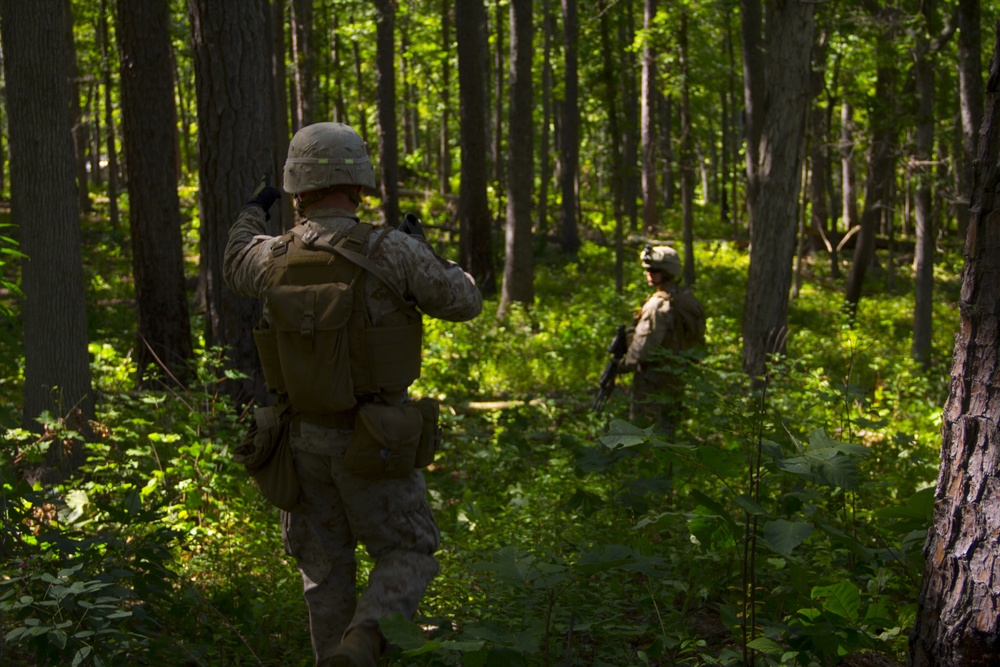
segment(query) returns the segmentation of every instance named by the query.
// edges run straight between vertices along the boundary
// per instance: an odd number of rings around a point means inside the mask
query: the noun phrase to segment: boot
[[[365,626],[356,626],[347,632],[340,644],[326,663],[326,667],[377,667],[377,662],[381,653],[382,637],[376,628]]]

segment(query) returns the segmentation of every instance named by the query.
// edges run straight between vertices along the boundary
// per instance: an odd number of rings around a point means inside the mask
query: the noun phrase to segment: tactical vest
[[[307,415],[329,415],[353,409],[360,398],[403,391],[420,376],[422,329],[421,315],[385,282],[400,310],[373,327],[365,303],[365,280],[368,273],[379,271],[367,258],[365,250],[373,226],[359,222],[342,235],[319,234],[301,225],[272,242],[270,263],[265,276],[264,302],[267,314],[253,331],[268,390],[286,395],[294,410]],[[384,232],[371,244],[374,250],[384,237]]]

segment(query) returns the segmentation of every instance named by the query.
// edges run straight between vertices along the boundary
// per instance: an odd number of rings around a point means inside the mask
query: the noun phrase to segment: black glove
[[[413,236],[426,240],[426,238],[419,220],[415,214],[411,213],[408,213],[404,215],[403,219],[398,228],[398,230]]]
[[[266,174],[261,180],[257,188],[250,199],[243,206],[244,209],[250,206],[259,206],[267,213],[271,207],[281,196],[280,190],[268,184]]]

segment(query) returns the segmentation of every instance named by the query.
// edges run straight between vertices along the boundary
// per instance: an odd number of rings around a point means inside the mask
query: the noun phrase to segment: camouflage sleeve
[[[398,279],[397,285],[404,285],[404,296],[410,298],[427,316],[450,321],[465,321],[475,317],[482,311],[482,298],[473,278],[458,265],[437,255],[428,243],[392,229],[385,237],[379,247],[376,262],[388,273]]]
[[[270,254],[271,245],[269,241],[273,238],[265,233],[266,214],[260,206],[249,206],[241,212],[235,224],[231,227],[224,257],[224,280],[233,291],[239,294],[258,298],[262,295],[265,273]]]
[[[630,345],[624,360],[624,371],[634,371],[640,363],[647,361],[652,357],[654,351],[661,346],[669,326],[670,310],[670,302],[660,297],[655,295],[644,304],[640,318],[633,333]]]

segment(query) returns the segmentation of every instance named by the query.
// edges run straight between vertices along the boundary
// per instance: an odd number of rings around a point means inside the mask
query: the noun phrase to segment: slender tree
[[[108,216],[113,235],[117,238],[122,238],[118,200],[118,180],[117,139],[114,118],[114,108],[112,103],[113,69],[113,59],[111,55],[111,41],[108,17],[109,9],[107,0],[101,0],[101,9],[99,21],[99,27],[101,51],[106,140],[105,141],[108,166],[107,196],[109,201]]]
[[[958,0],[958,58],[959,94],[962,140],[962,155],[958,166],[959,184],[957,215],[960,234],[964,235],[968,221],[968,201],[972,186],[972,171],[981,120],[983,114],[981,24],[980,0]]]
[[[450,83],[452,66],[450,55],[453,49],[451,33],[452,11],[453,3],[448,0],[442,0],[441,7],[441,37],[442,51],[445,55],[441,60],[441,80],[440,95],[441,115],[439,155],[439,193],[444,194],[451,193],[451,186],[450,182],[452,170],[451,159],[451,142],[449,129],[450,115]]]
[[[238,401],[267,398],[252,335],[260,310],[257,300],[233,294],[223,279],[222,269],[229,228],[236,219],[241,206],[255,189],[260,178],[274,163],[269,73],[271,69],[264,0],[191,0],[189,7],[193,37],[199,129],[199,179],[201,250],[200,281],[205,303],[206,344],[224,347],[232,366],[246,374],[248,379],[231,383],[230,390]]]
[[[46,410],[54,417],[78,415],[73,425],[83,428],[94,411],[89,362],[79,216],[74,169],[63,25],[66,7],[62,0],[1,0],[0,5],[0,37],[2,41],[9,136],[12,222],[19,227],[21,249],[26,255],[21,267],[21,284],[25,297],[22,310],[24,342],[24,427],[38,430],[37,418]],[[75,446],[66,458],[61,439],[50,450],[50,462],[66,473],[83,462],[83,447]]]
[[[398,141],[396,121],[395,40],[395,0],[376,0],[375,4],[377,23],[376,35],[377,91],[378,105],[379,169],[383,217],[387,224],[395,226],[399,223],[399,174]]]
[[[455,4],[455,22],[458,52],[461,141],[461,188],[458,209],[460,229],[460,261],[474,277],[483,295],[496,294],[496,281],[493,261],[489,204],[487,192],[488,170],[484,156],[488,155],[487,121],[488,117],[485,69],[486,57],[486,13],[482,0],[465,0]]]
[[[534,180],[532,102],[533,94],[532,73],[533,41],[532,0],[510,0],[510,74],[509,131],[513,141],[508,142],[508,157],[509,189],[507,199],[507,212],[505,246],[505,261],[501,297],[497,315],[504,316],[511,303],[517,301],[530,306],[534,299],[534,265],[531,233],[532,193]]]
[[[577,0],[562,0],[564,37],[564,95],[562,111],[562,126],[560,152],[562,161],[562,168],[560,172],[561,186],[561,247],[564,252],[575,253],[580,245],[580,241],[577,223],[578,191],[580,117],[578,93],[578,15]]]
[[[294,125],[295,129],[315,122],[315,110],[317,94],[317,79],[316,75],[313,0],[292,0],[289,4],[290,14],[292,56],[294,67],[294,82],[296,106],[294,116]]]
[[[1000,452],[997,425],[1000,421],[1000,401],[996,401],[1000,377],[1000,302],[996,297],[1000,284],[1000,255],[995,251],[1000,242],[1000,144],[1000,43],[997,39],[986,94],[987,104],[976,165],[975,188],[970,209],[970,225],[965,247],[965,265],[959,311],[962,320],[955,343],[949,397],[943,412],[941,463],[936,486],[934,516],[924,549],[925,563],[914,630],[910,639],[909,667],[975,667],[1000,663],[1000,649],[995,639],[1000,633],[1000,606],[997,591],[1000,586],[1000,553],[995,547],[995,527],[1000,520],[1000,497],[993,491],[1000,482],[997,457]]]
[[[640,104],[641,116],[642,196],[642,216],[645,233],[649,235],[655,234],[658,224],[656,188],[656,144],[654,118],[656,67],[656,56],[651,37],[653,24],[656,14],[657,0],[645,0],[644,7],[641,96]]]
[[[117,0],[118,40],[121,64],[121,101],[125,155],[129,169],[128,190],[133,269],[137,307],[138,339],[136,359],[141,382],[149,365],[155,365],[180,382],[187,377],[192,349],[184,274],[180,207],[177,189],[178,163],[170,34],[169,4],[167,0]]]
[[[681,125],[680,148],[681,170],[681,195],[682,209],[684,254],[684,280],[687,285],[694,285],[696,277],[696,271],[694,257],[694,213],[693,209],[694,189],[694,164],[690,91],[690,79],[692,75],[688,47],[688,7],[680,7],[680,17],[677,36],[678,41],[681,76],[681,100],[680,107]]]

